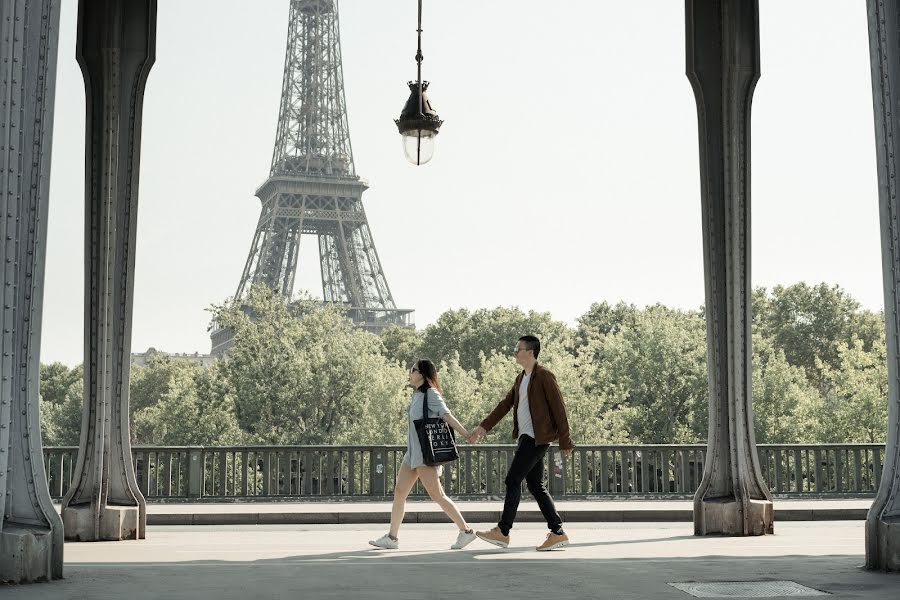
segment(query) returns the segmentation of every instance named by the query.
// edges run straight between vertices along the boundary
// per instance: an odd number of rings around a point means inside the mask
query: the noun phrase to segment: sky
[[[422,65],[432,104],[444,120],[433,161],[419,168],[406,163],[394,121],[408,96],[407,81],[415,78],[415,0],[340,0],[340,22],[349,123],[357,173],[371,185],[363,197],[376,248],[398,307],[415,309],[419,329],[449,309],[511,306],[548,312],[571,324],[596,301],[697,308],[704,300],[696,106],[685,72],[684,3],[667,0],[622,3],[572,0],[551,5],[533,0],[425,0]],[[149,76],[144,102],[132,351],[209,352],[208,308],[235,294],[261,208],[254,192],[268,176],[278,115],[289,0],[160,0],[156,62]],[[865,4],[840,0],[760,1],[761,75],[752,103],[752,285],[769,287],[799,282],[839,284],[868,309],[883,308],[871,87]],[[84,86],[75,58],[77,1],[62,1],[41,360],[76,365],[83,359]],[[303,239],[297,285],[321,298],[317,251],[313,239]]]

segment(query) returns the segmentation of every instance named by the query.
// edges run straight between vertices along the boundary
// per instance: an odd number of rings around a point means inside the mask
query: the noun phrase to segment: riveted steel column
[[[773,532],[773,508],[771,495],[761,476],[754,437],[751,386],[750,221],[750,118],[752,94],[760,74],[759,55],[758,0],[686,0],[687,73],[696,97],[699,126],[701,189],[710,405],[709,439],[703,477],[694,501],[695,534],[760,535]]]
[[[79,3],[77,57],[85,80],[87,115],[85,257],[85,403],[79,453],[71,488],[62,502],[66,539],[83,541],[137,539],[145,537],[146,505],[134,475],[129,435],[128,402],[142,102],[146,80],[155,57],[156,0],[83,0]]]
[[[52,504],[43,466],[39,411],[39,368],[46,247],[48,196],[58,40],[59,0],[5,0],[0,3],[0,179],[0,265],[2,269],[2,325],[0,357],[0,582],[20,583],[61,578],[63,571],[63,526]]]
[[[900,0],[867,0],[874,112],[882,250],[882,255],[889,382],[888,394],[889,410],[886,450],[879,490],[868,514],[866,526],[866,565],[872,569],[900,571],[900,297],[897,290],[900,285],[900,203],[896,176],[898,168],[897,156],[900,151],[900,85]]]

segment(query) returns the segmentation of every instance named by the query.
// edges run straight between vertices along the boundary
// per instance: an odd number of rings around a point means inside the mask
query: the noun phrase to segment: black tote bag
[[[428,417],[427,391],[431,388],[426,388],[423,397],[423,418],[413,421],[422,451],[424,465],[434,466],[453,461],[458,459],[458,453],[455,442],[455,434],[451,427],[440,417],[434,418]]]

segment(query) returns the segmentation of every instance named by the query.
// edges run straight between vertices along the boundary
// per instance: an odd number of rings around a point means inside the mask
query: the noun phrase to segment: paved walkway
[[[146,600],[319,599],[387,600],[431,598],[493,600],[516,598],[643,600],[689,600],[692,596],[670,585],[700,582],[743,582],[743,586],[761,582],[792,581],[840,599],[895,600],[900,596],[900,576],[863,571],[864,523],[859,521],[825,523],[792,522],[776,525],[776,535],[750,538],[695,537],[687,523],[613,523],[573,524],[566,527],[573,543],[564,551],[537,553],[532,548],[543,539],[545,528],[539,524],[519,523],[512,533],[512,547],[504,551],[477,540],[462,552],[447,550],[456,534],[451,524],[409,524],[400,529],[400,551],[373,550],[365,542],[384,533],[384,525],[290,525],[149,527],[146,541],[65,544],[65,580],[0,589],[3,600],[112,599]]]
[[[391,502],[361,502],[333,501],[319,502],[156,504],[148,504],[148,525],[295,524],[344,524],[389,523]],[[591,501],[569,500],[557,502],[557,508],[565,522],[690,522],[692,518],[692,501],[620,500]],[[872,499],[851,500],[775,500],[776,521],[864,520]],[[450,521],[437,505],[431,501],[412,500],[407,503],[405,523],[444,523]],[[458,501],[459,506],[467,520],[474,522],[495,522],[499,520],[502,503],[500,499],[493,501]],[[544,522],[535,501],[523,499],[518,515],[519,522]]]

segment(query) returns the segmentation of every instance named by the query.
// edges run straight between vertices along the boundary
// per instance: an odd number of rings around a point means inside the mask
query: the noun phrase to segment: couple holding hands
[[[368,543],[379,548],[394,549],[399,547],[398,533],[405,511],[406,500],[416,481],[420,480],[429,495],[459,528],[459,534],[451,549],[462,549],[477,537],[496,546],[507,547],[521,496],[521,484],[523,480],[537,502],[550,530],[544,542],[535,548],[539,551],[548,551],[567,546],[570,541],[562,528],[562,521],[544,484],[544,457],[553,441],[557,440],[564,455],[569,456],[573,449],[564,402],[554,374],[537,363],[541,343],[535,336],[527,335],[519,339],[514,350],[516,362],[523,368],[510,390],[491,413],[471,433],[459,423],[447,407],[441,395],[438,375],[434,364],[428,359],[418,360],[409,371],[409,383],[415,390],[408,408],[408,436],[407,449],[395,482],[390,528],[388,533]],[[475,443],[496,425],[509,411],[513,411],[513,436],[518,445],[505,479],[506,493],[503,511],[497,526],[487,531],[474,532],[468,525],[455,504],[445,493],[440,481],[440,467],[425,465],[414,421],[422,419],[426,402],[429,416],[438,416],[470,443]]]

